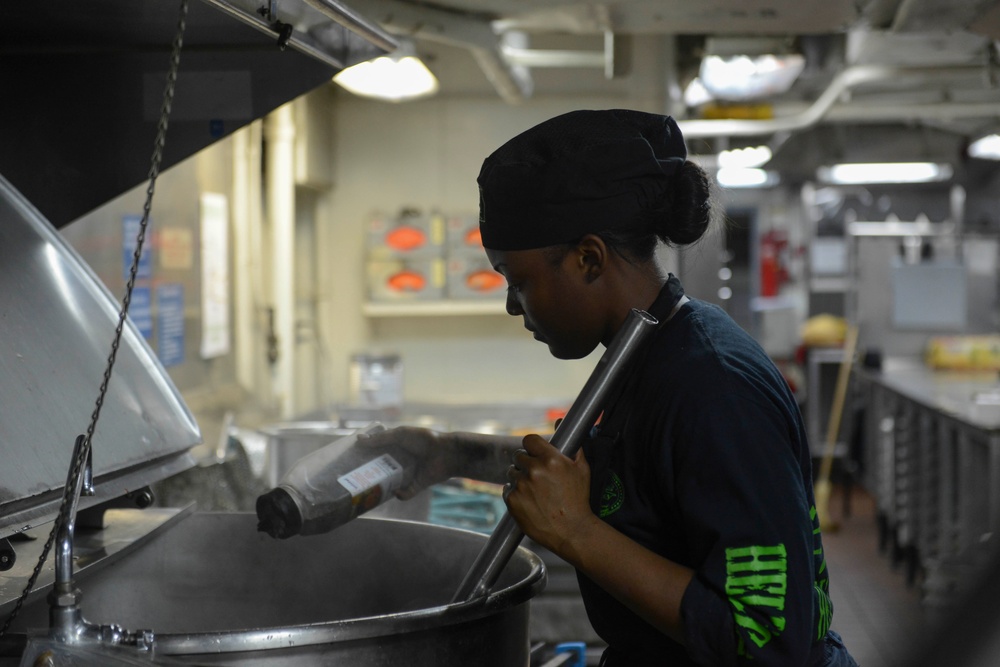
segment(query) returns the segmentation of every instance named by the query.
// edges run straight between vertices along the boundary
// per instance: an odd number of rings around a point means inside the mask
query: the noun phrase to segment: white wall
[[[326,292],[321,316],[327,349],[337,352],[329,358],[331,402],[347,400],[349,356],[358,352],[396,352],[404,358],[404,396],[410,401],[487,402],[515,402],[525,400],[572,400],[583,386],[603,348],[583,360],[567,362],[551,358],[546,347],[530,338],[519,319],[503,315],[366,318],[360,313],[364,299],[364,225],[375,211],[394,212],[403,207],[478,212],[477,176],[483,159],[512,136],[554,115],[580,108],[630,107],[656,111],[646,99],[565,97],[535,100],[513,107],[493,97],[440,98],[401,105],[377,103],[338,94],[334,107],[334,185],[330,195],[327,220],[321,225],[322,279]]]

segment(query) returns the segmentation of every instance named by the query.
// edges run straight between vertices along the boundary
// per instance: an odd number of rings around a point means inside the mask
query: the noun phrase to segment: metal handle
[[[553,435],[550,442],[566,456],[574,457],[597,418],[601,405],[628,365],[629,361],[659,322],[645,311],[633,309],[597,364],[587,382]],[[518,546],[524,534],[507,512],[499,522],[462,582],[452,602],[468,601],[487,595]]]

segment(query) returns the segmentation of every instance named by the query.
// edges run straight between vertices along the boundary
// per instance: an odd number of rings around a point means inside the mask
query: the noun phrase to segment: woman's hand
[[[589,506],[590,468],[581,448],[573,461],[539,435],[528,435],[522,441],[523,449],[516,451],[512,459],[513,463],[507,471],[508,484],[505,488],[504,495],[509,511],[527,536],[563,558],[572,540],[596,518]]]
[[[590,469],[582,448],[572,461],[538,435],[523,438],[523,449],[514,454],[504,495],[510,512],[526,535],[568,562],[614,597],[679,643],[684,643],[683,624],[680,613],[681,601],[693,575],[693,570],[659,556],[599,519],[591,510],[589,504]]]
[[[403,426],[371,434],[358,436],[358,442],[360,446],[389,451],[395,448],[402,449],[411,454],[418,460],[411,483],[397,490],[395,496],[403,500],[410,499],[429,486],[442,482],[455,475],[458,466],[457,455],[451,438],[447,435],[424,428]]]

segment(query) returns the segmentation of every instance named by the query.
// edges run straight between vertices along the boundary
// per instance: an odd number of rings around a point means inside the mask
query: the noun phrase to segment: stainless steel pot
[[[516,553],[493,592],[482,602],[451,604],[450,600],[486,540],[483,535],[429,524],[362,517],[328,534],[277,541],[256,531],[256,516],[242,513],[194,513],[128,556],[97,572],[80,575],[83,615],[90,623],[116,623],[131,629],[153,629],[156,655],[199,665],[321,665],[362,667],[377,666],[468,665],[505,667],[529,665],[529,600],[544,587],[545,571],[541,559],[523,548]],[[20,629],[47,626],[47,605],[40,600],[25,607],[17,625]]]

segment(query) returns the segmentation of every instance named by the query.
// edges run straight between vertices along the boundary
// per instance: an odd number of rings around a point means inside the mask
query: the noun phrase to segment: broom
[[[827,429],[825,446],[819,474],[814,484],[814,496],[821,530],[836,531],[840,525],[833,521],[829,514],[829,500],[831,489],[830,478],[837,439],[858,335],[856,326],[848,326],[843,349],[844,354],[840,366]]]

